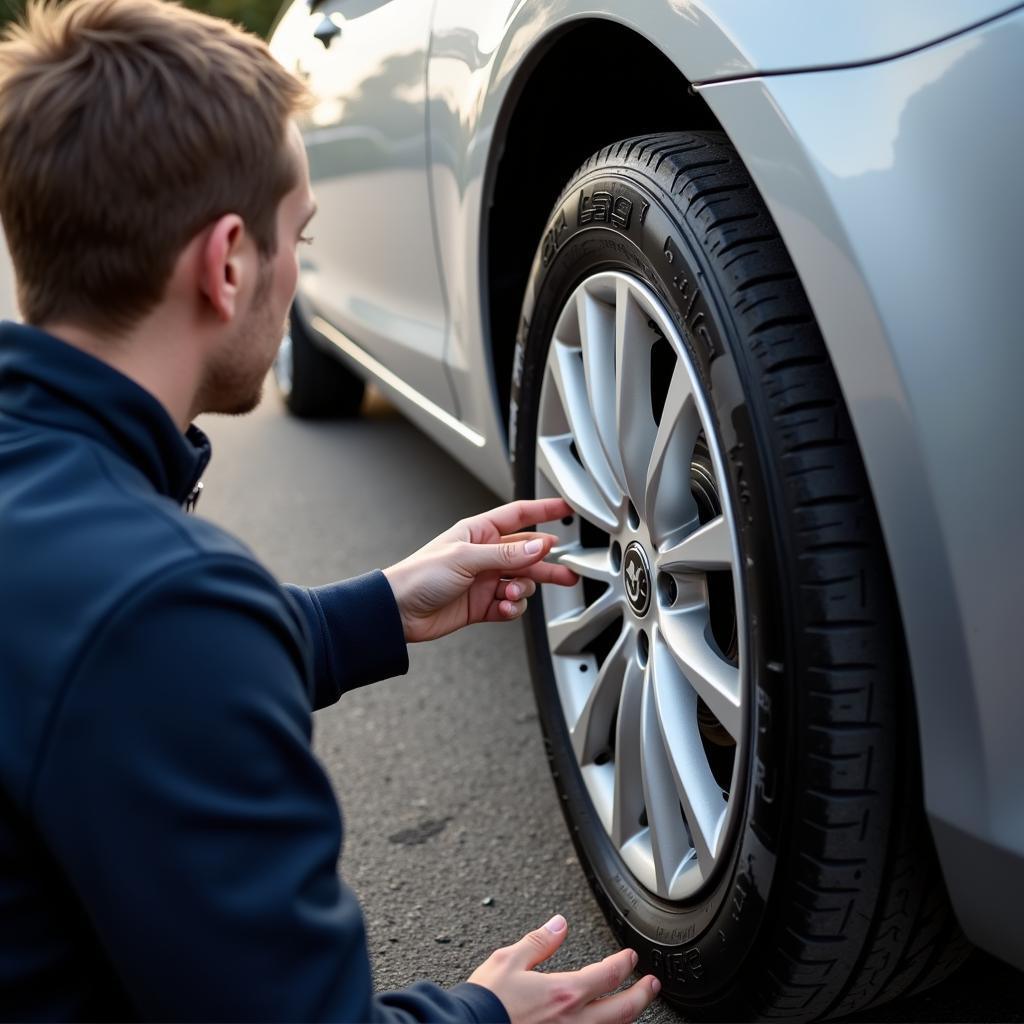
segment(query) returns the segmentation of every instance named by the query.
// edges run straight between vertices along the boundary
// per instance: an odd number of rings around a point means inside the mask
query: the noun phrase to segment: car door
[[[427,173],[426,70],[431,4],[421,0],[296,0],[274,32],[273,50],[281,61],[306,81],[316,100],[301,120],[319,212],[310,230],[315,242],[304,254],[300,290],[313,309],[420,393],[444,409],[454,412],[452,393],[443,364],[447,319],[435,245]]]

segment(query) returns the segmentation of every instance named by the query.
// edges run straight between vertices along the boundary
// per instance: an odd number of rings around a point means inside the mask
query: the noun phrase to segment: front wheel
[[[556,557],[581,575],[575,589],[547,588],[525,620],[535,688],[556,785],[585,870],[617,936],[640,952],[640,969],[660,976],[665,995],[693,1018],[834,1017],[937,981],[967,950],[949,910],[922,811],[912,697],[888,564],[859,451],[824,344],[785,248],[745,168],[722,134],[705,132],[635,138],[601,151],[577,173],[556,205],[529,280],[516,352],[511,425],[518,496],[564,496],[576,513],[557,526]]]

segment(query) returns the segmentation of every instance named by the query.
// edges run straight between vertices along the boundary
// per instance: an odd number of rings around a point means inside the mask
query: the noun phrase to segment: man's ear
[[[247,268],[247,262],[243,247],[246,236],[244,221],[236,214],[226,214],[213,224],[200,251],[199,283],[200,288],[218,318],[225,323],[232,320],[235,315],[244,273]]]

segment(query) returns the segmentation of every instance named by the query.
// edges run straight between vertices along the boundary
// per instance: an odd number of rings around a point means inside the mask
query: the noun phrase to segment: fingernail
[[[660,992],[661,988],[661,983],[657,978],[653,978],[651,984],[652,991],[655,996]]]
[[[542,550],[543,542],[539,538],[525,542],[524,549],[527,554],[535,554]]]
[[[519,598],[520,594],[520,586],[512,584],[507,587],[507,595],[510,599],[515,600]]]
[[[636,951],[631,951],[631,962],[633,967],[635,968],[638,962],[638,955]]]
[[[557,914],[549,920],[546,925],[547,930],[555,934],[558,934],[565,930],[567,923],[565,918],[561,915]]]
[[[515,608],[514,604],[508,601],[503,601],[500,606],[503,614],[507,615],[511,615],[515,612]]]

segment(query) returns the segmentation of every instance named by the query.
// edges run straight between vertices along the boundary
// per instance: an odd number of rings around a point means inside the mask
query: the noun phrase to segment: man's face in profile
[[[303,232],[315,210],[310,183],[308,162],[298,127],[291,121],[285,142],[297,169],[296,186],[282,198],[277,211],[277,248],[272,258],[260,260],[259,272],[249,291],[248,306],[229,330],[219,351],[211,360],[202,392],[204,412],[218,412],[236,415],[251,412],[260,402],[264,382],[287,326],[288,316],[298,281],[298,247]]]

